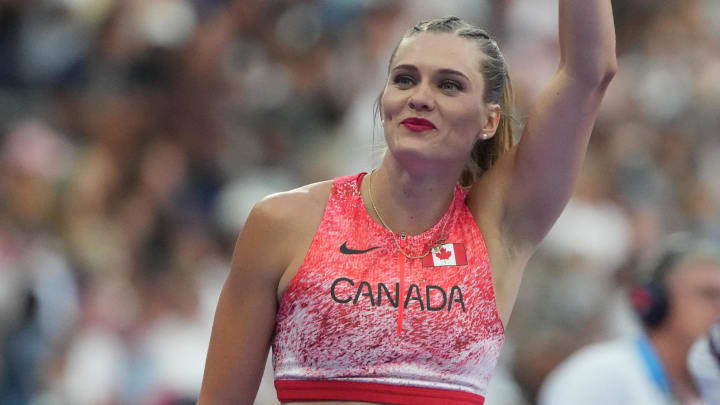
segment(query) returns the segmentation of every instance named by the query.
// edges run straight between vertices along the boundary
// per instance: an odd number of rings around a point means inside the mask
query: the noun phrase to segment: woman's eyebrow
[[[440,69],[439,68],[438,73],[442,74],[455,75],[460,76],[465,79],[469,81],[471,80],[463,73],[459,71],[451,69]]]
[[[408,70],[413,72],[417,72],[418,70],[416,66],[407,64],[402,64],[404,65],[399,65],[393,68],[392,71],[401,70]]]
[[[461,77],[468,81],[471,81],[465,74],[459,71],[452,69],[446,68],[442,68],[437,71],[437,73],[441,74],[456,75]],[[416,66],[408,64],[402,64],[404,65],[399,65],[393,68],[392,71],[401,70],[411,71],[414,72],[418,72],[418,68]]]

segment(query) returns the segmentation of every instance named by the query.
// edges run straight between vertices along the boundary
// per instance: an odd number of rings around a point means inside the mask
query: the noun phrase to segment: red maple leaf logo
[[[442,260],[446,260],[450,258],[452,255],[452,253],[444,248],[443,246],[439,251],[435,253],[436,257]]]

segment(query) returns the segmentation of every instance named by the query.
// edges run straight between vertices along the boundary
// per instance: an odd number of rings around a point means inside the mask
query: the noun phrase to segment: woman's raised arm
[[[579,173],[602,98],[617,69],[614,26],[610,0],[559,0],[559,33],[561,53],[560,65],[548,86],[542,91],[534,105],[518,145],[499,160],[483,182],[489,181],[498,192],[495,213],[503,242],[508,243],[515,252],[531,253],[553,224],[570,198]]]

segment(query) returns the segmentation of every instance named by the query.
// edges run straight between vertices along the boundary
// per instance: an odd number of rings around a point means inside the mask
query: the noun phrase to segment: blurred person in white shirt
[[[592,404],[638,405],[679,404],[703,404],[699,391],[688,369],[686,359],[691,346],[712,324],[720,319],[720,251],[714,243],[683,234],[671,236],[650,268],[649,278],[634,288],[630,294],[631,302],[641,320],[645,334],[633,339],[624,339],[591,345],[574,354],[551,373],[542,387],[539,397],[539,405]]]

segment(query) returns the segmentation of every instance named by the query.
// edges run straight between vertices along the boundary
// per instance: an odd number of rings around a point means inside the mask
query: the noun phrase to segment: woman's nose
[[[408,106],[412,109],[418,111],[430,111],[434,109],[434,101],[428,89],[423,86],[418,86],[408,99]]]

